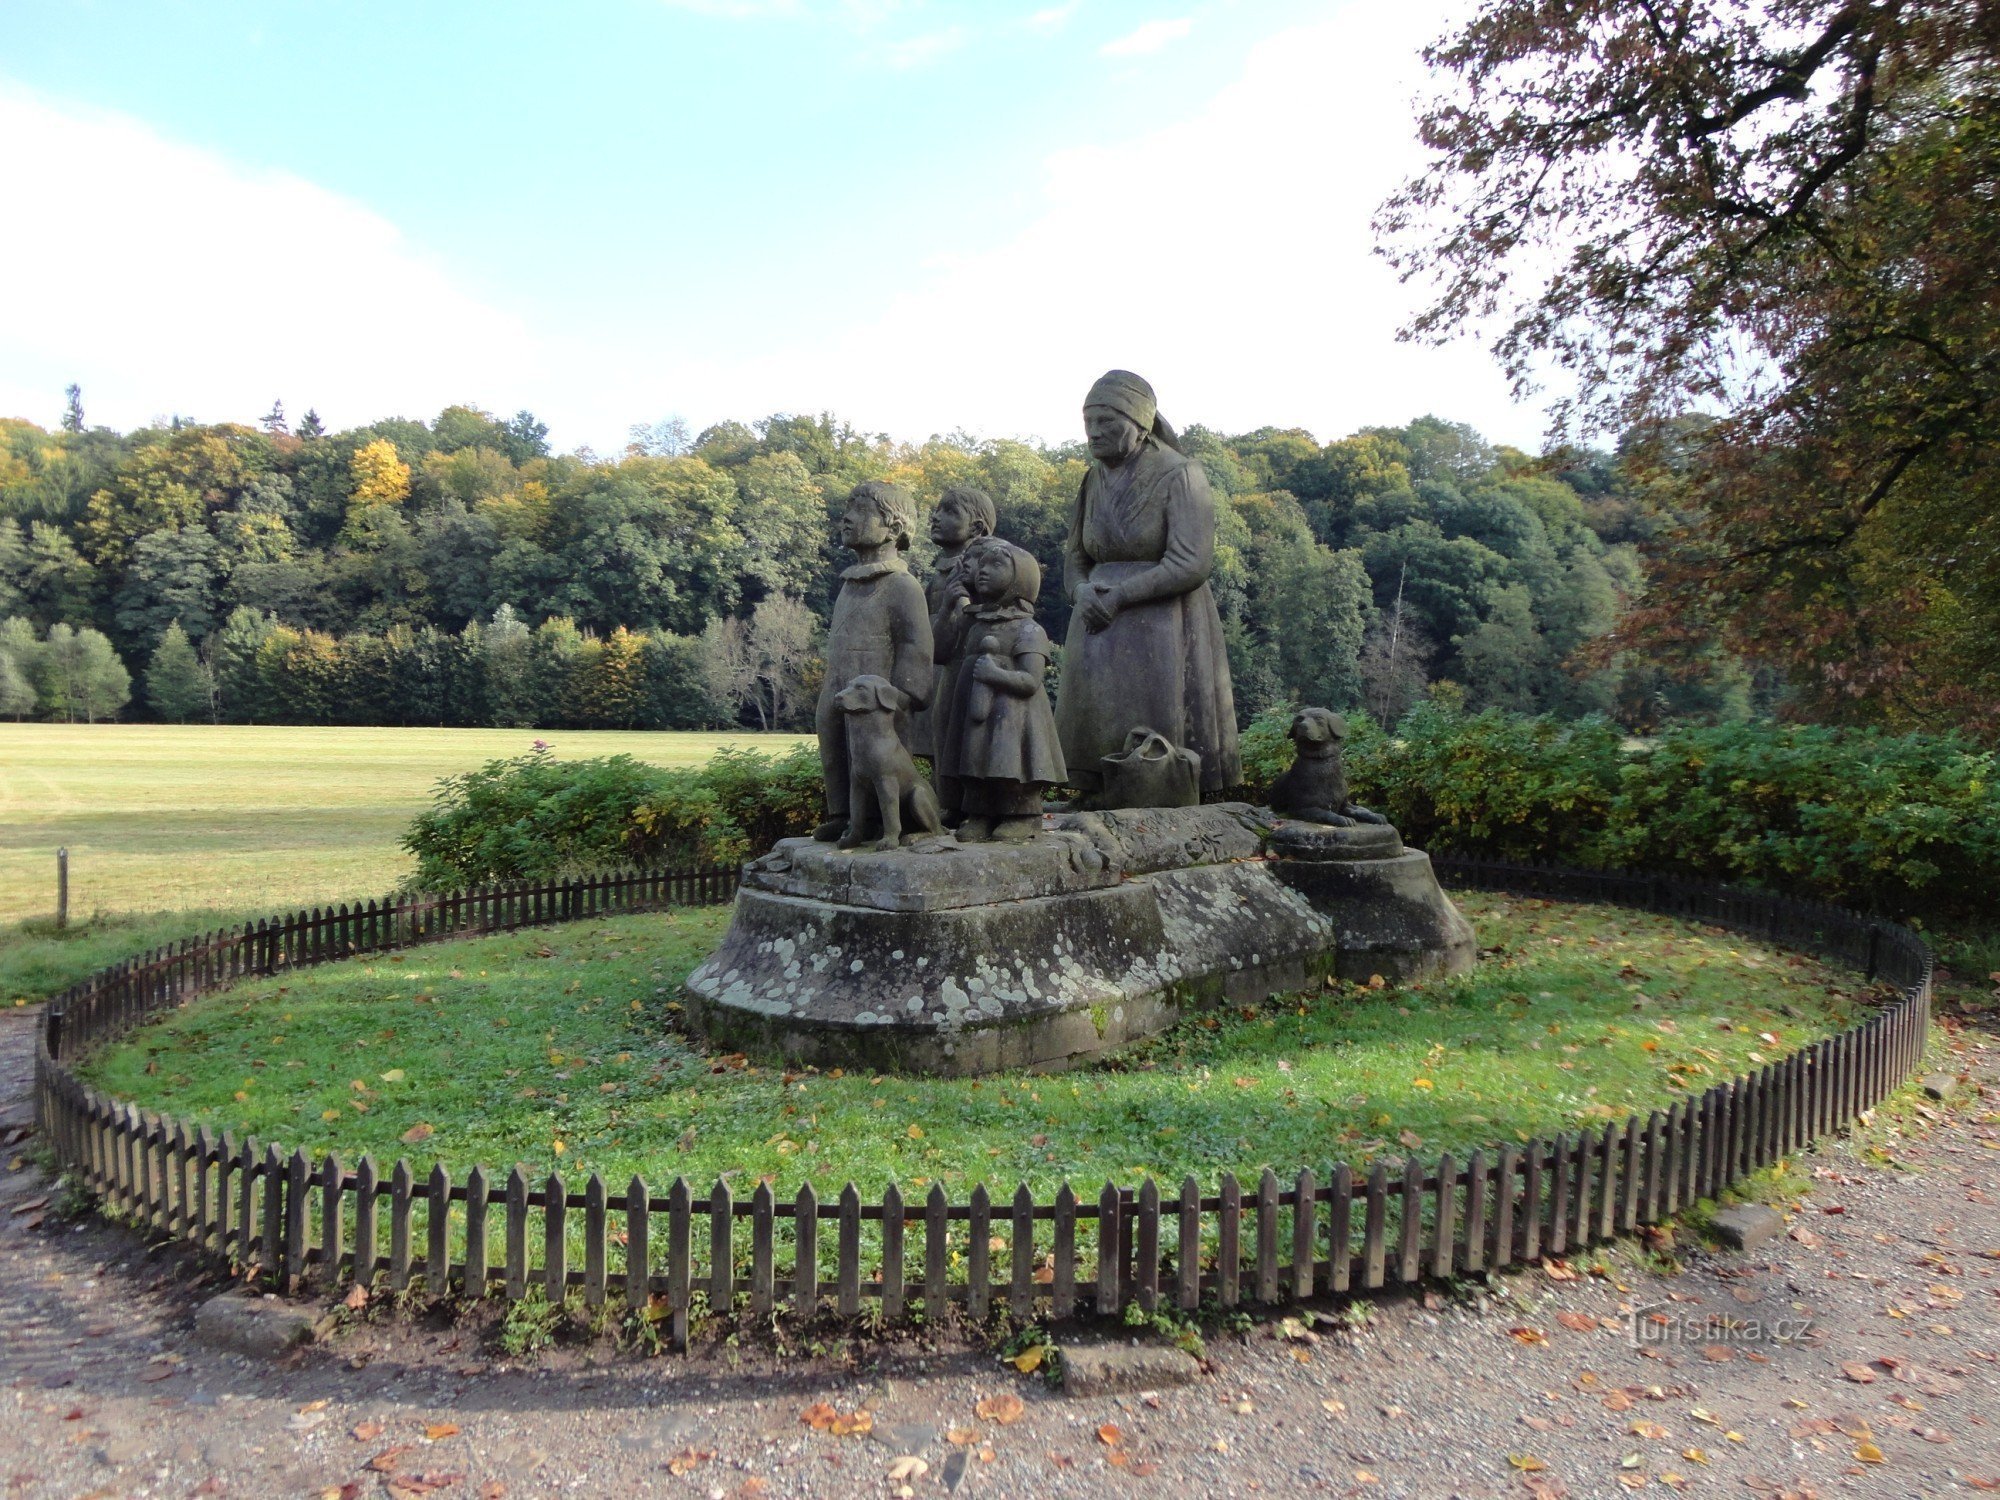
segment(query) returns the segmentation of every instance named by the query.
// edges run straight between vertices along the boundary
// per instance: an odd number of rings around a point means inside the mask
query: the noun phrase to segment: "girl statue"
[[[949,699],[941,716],[937,769],[941,778],[956,778],[964,815],[956,834],[962,842],[1029,840],[1039,832],[1044,792],[1066,782],[1066,767],[1043,682],[1052,644],[1031,613],[1040,587],[1040,566],[1029,552],[997,537],[979,537],[967,545],[958,569],[965,589],[957,592],[944,627],[956,654]]]
[[[1215,545],[1215,505],[1202,466],[1179,451],[1177,436],[1159,414],[1152,386],[1132,372],[1113,370],[1098,380],[1085,399],[1084,420],[1092,461],[1073,507],[1066,547],[1066,588],[1074,605],[1063,656],[1057,722],[1072,784],[1085,793],[1085,805],[1101,805],[1102,759],[1124,750],[1132,729],[1147,728],[1199,756],[1201,790],[1213,793],[1240,783],[1241,771],[1233,697],[1221,622],[1209,581]]]

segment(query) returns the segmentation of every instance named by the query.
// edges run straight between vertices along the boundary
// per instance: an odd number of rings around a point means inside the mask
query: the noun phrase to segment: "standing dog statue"
[[[858,676],[835,694],[833,700],[844,716],[849,790],[848,823],[837,844],[842,849],[894,850],[903,840],[942,832],[939,802],[930,784],[920,774],[898,730],[898,714],[906,699],[887,679],[873,674]]]
[[[1289,730],[1296,749],[1295,763],[1273,785],[1271,796],[1272,809],[1296,820],[1346,828],[1357,823],[1386,824],[1388,819],[1351,801],[1344,767],[1343,746],[1347,733],[1342,715],[1324,708],[1310,707],[1298,711]]]

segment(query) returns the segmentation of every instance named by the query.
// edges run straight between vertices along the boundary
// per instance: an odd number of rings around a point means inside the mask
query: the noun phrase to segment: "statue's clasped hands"
[[[1108,626],[1119,612],[1121,602],[1113,584],[1086,583],[1079,607],[1087,629],[1098,632]]]

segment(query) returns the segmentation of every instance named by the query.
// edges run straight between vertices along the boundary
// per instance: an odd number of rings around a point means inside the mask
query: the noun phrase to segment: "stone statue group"
[[[1234,703],[1220,619],[1209,583],[1215,544],[1215,505],[1202,467],[1182,453],[1147,381],[1127,371],[1111,371],[1093,385],[1084,402],[1084,424],[1093,460],[1071,511],[1064,584],[1073,606],[1055,711],[1044,688],[1052,641],[1033,616],[1042,576],[1033,555],[998,535],[994,502],[971,486],[946,489],[930,520],[938,557],[928,587],[918,584],[901,559],[913,539],[916,505],[906,490],[877,480],[856,486],[840,522],[840,542],[854,553],[833,610],[817,722],[828,815],[814,836],[847,847],[883,848],[951,827],[961,842],[1028,841],[1040,832],[1044,797],[1053,787],[1074,786],[1090,808],[1188,805],[1241,780]],[[935,787],[916,768],[918,754],[931,759]]]

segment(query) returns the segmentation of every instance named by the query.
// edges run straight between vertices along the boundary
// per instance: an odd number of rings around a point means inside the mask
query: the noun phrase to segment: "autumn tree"
[[[1555,406],[1561,424],[1637,432],[1634,456],[1668,471],[1684,501],[1678,522],[1655,542],[1650,595],[1605,648],[1646,643],[1701,656],[1718,638],[1787,667],[1806,706],[1828,715],[2000,722],[2000,302],[1992,273],[2000,225],[2000,11],[1961,0],[1607,0],[1553,7],[1537,0],[1484,0],[1472,18],[1424,54],[1449,84],[1420,120],[1433,164],[1386,205],[1378,221],[1399,267],[1436,290],[1408,332],[1438,341],[1471,327],[1495,328],[1495,351],[1519,387],[1550,367],[1574,384]],[[1672,420],[1693,409],[1717,416],[1691,443]]]

